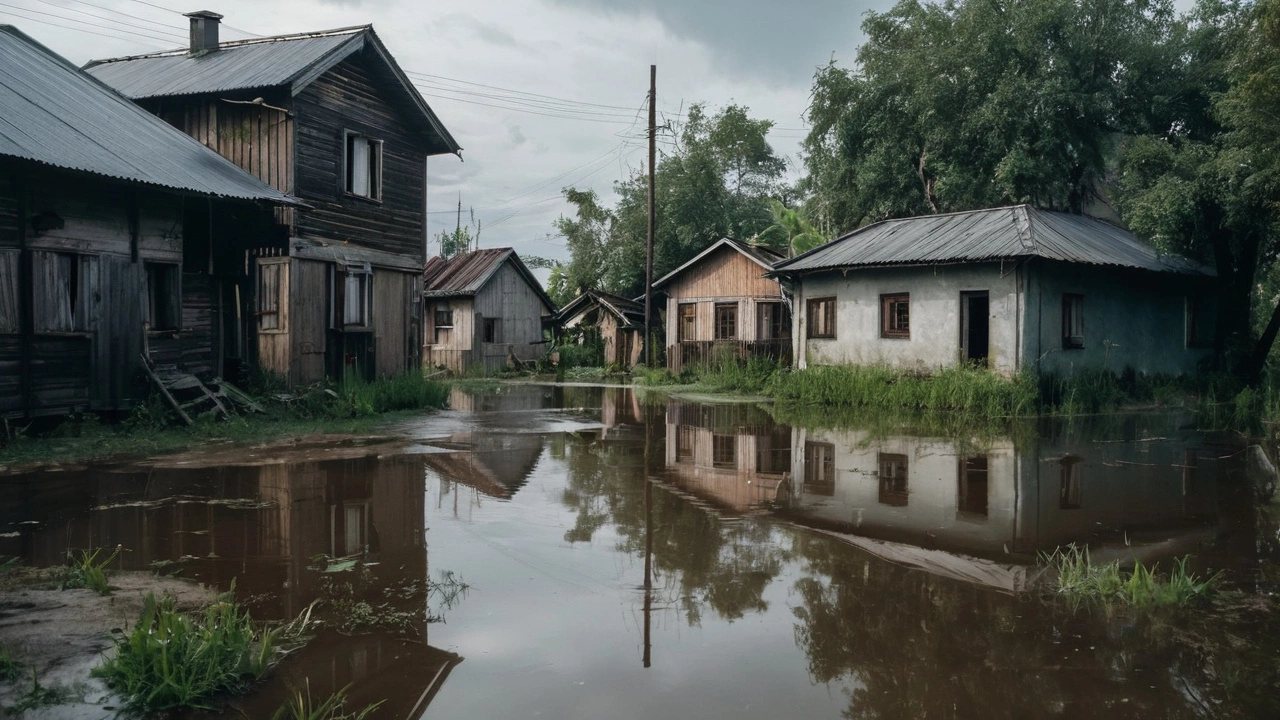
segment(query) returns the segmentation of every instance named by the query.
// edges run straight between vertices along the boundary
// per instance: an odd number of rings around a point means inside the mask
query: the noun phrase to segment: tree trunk
[[[1273,310],[1269,321],[1263,333],[1254,346],[1252,354],[1242,371],[1245,381],[1251,385],[1258,385],[1261,381],[1266,362],[1277,335],[1280,331],[1280,302]]]

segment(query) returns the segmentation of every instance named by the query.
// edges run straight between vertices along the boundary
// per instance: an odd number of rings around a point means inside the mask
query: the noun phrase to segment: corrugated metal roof
[[[438,141],[432,145],[432,152],[460,153],[461,148],[387,50],[370,25],[318,32],[275,36],[220,43],[217,50],[193,56],[185,48],[137,56],[90,61],[86,70],[132,99],[223,93],[286,86],[294,96],[326,71],[358,51],[368,48],[380,59],[407,103],[417,114],[417,119]]]
[[[767,247],[749,244],[730,238],[723,238],[708,247],[693,258],[654,282],[654,289],[663,286],[692,266],[698,263],[723,247],[727,246],[741,253],[758,264],[766,270],[772,269],[779,261],[783,259],[783,255]]]
[[[1206,276],[1214,275],[1214,269],[1183,257],[1162,254],[1121,227],[1096,219],[1020,205],[1009,207],[883,221],[859,229],[818,248],[778,264],[771,275],[789,275],[821,270],[867,266],[937,264],[1038,257],[1059,261]]]
[[[557,309],[555,304],[546,294],[541,285],[519,258],[512,248],[488,248],[457,255],[446,260],[437,256],[429,259],[424,269],[424,298],[442,298],[475,296],[504,263],[510,260],[513,266],[537,292],[547,308],[554,313]]]
[[[84,69],[132,99],[224,92],[290,85],[308,70],[334,55],[345,57],[363,46],[363,26],[322,34],[283,38],[270,38],[221,43],[218,50],[197,56],[192,55],[185,49],[114,59],[93,61]]]
[[[134,104],[12,26],[0,24],[0,154],[51,166],[209,196],[299,204],[295,199],[268,186],[203,145]]]

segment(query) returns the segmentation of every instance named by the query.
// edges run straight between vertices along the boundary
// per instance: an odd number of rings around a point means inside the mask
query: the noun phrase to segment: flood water
[[[779,424],[765,407],[638,397],[627,389],[528,385],[475,396],[455,391],[452,409],[397,426],[401,443],[344,443],[318,449],[192,454],[143,462],[0,477],[0,551],[35,565],[60,564],[68,549],[123,546],[120,566],[178,574],[233,591],[262,619],[290,619],[318,598],[329,629],[283,663],[262,688],[227,711],[226,717],[266,717],[304,679],[318,695],[349,685],[354,703],[385,701],[376,718],[1161,718],[1276,717],[1280,712],[1280,625],[1264,605],[1279,579],[1275,510],[1256,499],[1238,443],[1195,430],[1188,417],[1165,414],[1108,417],[1072,423],[1045,423],[994,437],[947,437],[853,426],[827,429]],[[1070,610],[1043,595],[1039,554],[1071,542],[1088,544],[1095,559],[1136,558],[1164,564],[1186,554],[1197,573],[1221,572],[1231,603],[1153,620]]]

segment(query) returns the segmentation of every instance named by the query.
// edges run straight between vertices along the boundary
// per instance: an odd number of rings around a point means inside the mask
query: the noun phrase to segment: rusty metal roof
[[[71,170],[205,196],[300,205],[296,199],[271,187],[137,105],[12,26],[0,24],[0,155]]]
[[[371,26],[366,25],[325,31],[221,42],[215,51],[193,56],[186,48],[142,55],[90,61],[84,69],[131,99],[211,94],[281,87],[296,95],[325,72],[352,55],[367,48],[382,60],[402,95],[435,139],[434,152],[458,153],[461,149],[375,34]]]
[[[511,247],[483,249],[457,255],[446,260],[438,256],[430,258],[424,269],[424,297],[433,298],[465,297],[473,296],[483,288],[503,264],[509,261],[537,293],[548,309],[555,314],[557,307]]]
[[[560,310],[556,320],[562,322],[567,319],[586,311],[592,304],[596,304],[613,314],[619,321],[623,327],[636,328],[644,328],[644,303],[628,299],[608,292],[596,290],[586,290]]]
[[[794,258],[778,263],[770,276],[796,275],[816,271],[868,266],[945,264],[1036,257],[1058,261],[1204,276],[1215,275],[1214,269],[1184,257],[1162,254],[1126,230],[1103,220],[1020,205],[1008,207],[889,220],[871,224]]]
[[[765,270],[771,270],[784,256],[769,248],[758,245],[753,245],[729,238],[723,238],[704,250],[693,258],[654,282],[655,289],[665,285],[689,268],[700,262],[706,257],[725,247],[731,248],[741,253],[759,265]]]

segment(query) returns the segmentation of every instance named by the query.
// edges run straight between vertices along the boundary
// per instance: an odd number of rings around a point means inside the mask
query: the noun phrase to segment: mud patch
[[[0,641],[21,665],[17,680],[0,683],[0,706],[12,707],[29,694],[33,686],[32,672],[41,687],[51,690],[58,702],[16,714],[18,718],[108,718],[116,716],[115,700],[102,682],[89,676],[111,647],[111,629],[129,627],[139,616],[147,593],[172,594],[183,608],[197,609],[214,600],[215,591],[189,581],[157,576],[148,572],[120,572],[109,576],[113,594],[104,597],[88,589],[57,590],[49,571],[23,570],[9,574],[0,590]]]

